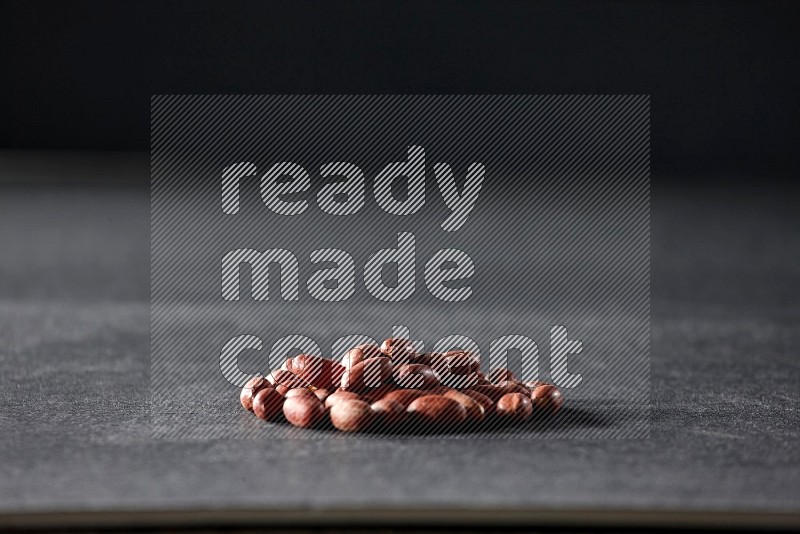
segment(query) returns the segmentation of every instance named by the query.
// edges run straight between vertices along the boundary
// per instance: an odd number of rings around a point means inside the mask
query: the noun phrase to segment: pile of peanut
[[[313,355],[302,354],[286,360],[281,368],[264,377],[254,377],[242,389],[240,400],[243,407],[265,421],[285,421],[302,428],[323,428],[331,426],[343,432],[377,432],[458,431],[479,429],[522,422],[538,415],[552,414],[562,407],[564,399],[557,386],[537,381],[521,382],[508,369],[495,369],[487,375],[481,372],[479,358],[467,352],[416,353],[408,340],[389,338],[380,345],[360,345],[349,350],[340,363]]]

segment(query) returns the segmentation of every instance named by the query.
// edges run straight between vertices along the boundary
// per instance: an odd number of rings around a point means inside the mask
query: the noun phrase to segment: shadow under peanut
[[[479,437],[483,435],[490,436],[499,432],[507,434],[546,432],[559,432],[586,429],[601,429],[614,426],[614,420],[608,416],[584,408],[570,407],[554,412],[535,413],[527,420],[517,420],[495,416],[490,416],[478,422],[464,422],[460,424],[438,424],[411,417],[400,423],[391,426],[377,424],[366,433],[374,435],[409,436],[470,436]]]

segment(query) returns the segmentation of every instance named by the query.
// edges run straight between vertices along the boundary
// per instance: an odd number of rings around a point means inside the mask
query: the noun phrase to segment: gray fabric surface
[[[196,442],[151,441],[149,423],[149,201],[146,187],[113,188],[96,183],[79,186],[25,186],[3,187],[0,207],[0,512],[50,510],[162,509],[216,507],[582,507],[797,511],[800,506],[800,457],[798,421],[800,365],[796,354],[800,343],[800,249],[797,238],[798,218],[791,193],[755,187],[734,190],[657,187],[653,191],[652,280],[651,432],[649,440],[428,440],[343,438],[335,440],[219,440]],[[147,176],[147,158],[133,157],[127,167]],[[232,415],[251,425],[252,418],[238,410],[231,395]],[[7,176],[19,169],[5,159],[2,171]]]

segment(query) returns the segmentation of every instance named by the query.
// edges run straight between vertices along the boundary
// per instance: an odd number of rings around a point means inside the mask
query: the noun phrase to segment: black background
[[[563,1],[553,2],[372,2],[128,1],[14,2],[5,6],[1,20],[0,148],[149,149],[149,99],[152,94],[318,94],[322,93],[559,94],[652,94],[652,170],[657,174],[680,176],[760,175],[778,179],[798,170],[795,144],[798,137],[798,36],[800,9],[794,2],[753,2]]]

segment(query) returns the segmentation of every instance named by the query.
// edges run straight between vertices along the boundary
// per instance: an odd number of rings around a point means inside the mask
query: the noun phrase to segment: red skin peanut
[[[532,392],[537,387],[541,385],[547,385],[547,383],[539,380],[530,380],[528,381],[523,381],[522,384]]]
[[[508,381],[502,381],[497,384],[498,387],[506,389],[509,392],[517,392],[529,397],[532,393],[530,389],[528,388],[521,382],[513,380]]]
[[[419,364],[403,364],[393,368],[393,379],[400,387],[410,389],[430,389],[442,385],[435,373],[430,367]]]
[[[330,390],[326,389],[317,389],[313,392],[315,395],[320,401],[324,403],[326,401],[327,397],[331,394]]]
[[[446,369],[436,372],[438,377],[444,386],[453,389],[467,389],[474,386],[486,384],[486,381],[481,378],[477,373],[471,373],[467,375],[454,375],[450,369]]]
[[[338,390],[331,394],[325,399],[324,404],[325,408],[329,409],[336,404],[345,400],[364,400],[358,393],[353,392]]]
[[[348,391],[364,392],[381,386],[388,385],[392,371],[391,360],[387,357],[380,357],[378,358],[370,358],[354,365],[342,375],[341,382],[341,389]]]
[[[396,402],[401,405],[405,409],[416,399],[427,394],[419,390],[409,389],[402,389],[390,392],[383,396],[381,400],[388,400]]]
[[[420,353],[408,352],[408,363],[419,364],[431,366],[432,358],[432,353]]]
[[[345,369],[349,369],[356,364],[368,359],[384,356],[377,345],[363,344],[351,349],[342,357],[341,366]]]
[[[449,428],[463,423],[467,416],[466,410],[461,404],[454,400],[440,395],[427,395],[414,400],[409,406],[407,411],[413,419],[414,425],[420,428],[429,429]]]
[[[479,358],[472,354],[465,351],[450,351],[445,353],[433,356],[431,366],[437,373],[442,371],[449,370],[450,374],[461,376],[465,376],[479,371],[480,363]]]
[[[498,368],[491,371],[490,372],[487,378],[491,383],[496,384],[505,381],[511,381],[516,379],[513,373],[509,370],[505,368]]]
[[[332,361],[331,368],[331,385],[327,388],[323,389],[331,389],[338,388],[341,382],[341,377],[346,369],[343,365]]]
[[[305,354],[301,354],[285,361],[285,366],[286,369],[307,382],[317,388],[329,388],[337,384],[343,370],[339,370],[340,365],[328,359],[313,355]]]
[[[504,395],[508,393],[520,393],[526,396],[530,395],[529,390],[520,384],[514,381],[504,381],[495,385],[482,385],[470,386],[469,389],[476,391],[485,395],[496,402]]]
[[[315,396],[316,398],[315,392],[308,388],[295,388],[287,391],[284,395],[286,399],[301,395],[308,396]]]
[[[500,398],[496,406],[496,412],[498,416],[505,419],[518,420],[522,421],[531,417],[533,411],[533,407],[530,398],[521,393],[509,393]]]
[[[381,343],[380,351],[385,355],[391,358],[396,354],[407,349],[411,343],[410,339],[398,338],[388,338]]]
[[[275,420],[282,410],[284,399],[274,388],[264,388],[257,393],[253,400],[253,410],[256,416],[262,420],[271,421]]]
[[[290,389],[299,388],[311,388],[310,384],[301,378],[286,370],[279,369],[269,374],[266,378],[270,383],[274,384],[276,390],[283,395]]]
[[[363,431],[367,429],[371,426],[375,416],[369,404],[363,401],[350,399],[339,402],[332,406],[329,412],[331,422],[335,428],[341,431],[348,432],[354,432]]]
[[[406,408],[398,402],[384,398],[371,404],[371,409],[375,415],[374,427],[378,430],[387,430],[393,428],[404,420],[406,415]]]
[[[240,403],[245,409],[252,412],[253,410],[253,400],[256,394],[263,389],[274,387],[263,377],[259,375],[258,376],[251,378],[244,386],[240,393]]]
[[[491,384],[487,378],[485,374],[480,371],[478,371],[475,373],[479,380],[480,385],[481,384]]]
[[[372,403],[382,398],[386,395],[394,391],[398,391],[398,387],[394,384],[390,383],[369,390],[363,393],[364,400],[367,402]]]
[[[356,346],[355,348],[361,350],[370,357],[379,357],[385,355],[380,351],[380,346],[374,343],[365,343]]]
[[[443,394],[444,397],[454,400],[460,404],[465,408],[467,416],[467,421],[478,422],[482,421],[485,416],[485,409],[482,404],[481,404],[470,396],[455,390],[451,390]]]
[[[490,398],[483,394],[473,390],[465,390],[461,392],[470,397],[482,405],[486,416],[494,415],[495,411],[495,402]]]
[[[477,392],[487,397],[495,403],[505,394],[510,392],[505,389],[494,385],[477,385],[467,389],[469,390]]]
[[[559,388],[551,384],[544,384],[536,387],[531,394],[531,400],[536,410],[544,410],[554,412],[558,411],[564,405],[564,398],[562,393]]]
[[[314,396],[298,395],[285,400],[283,406],[283,411],[284,415],[289,422],[295,426],[303,428],[311,428],[320,422],[326,413],[322,403]]]
[[[411,363],[415,363],[426,364],[426,355],[418,353],[415,349],[411,340],[399,338],[389,338],[383,342],[380,349],[383,354],[392,360],[393,365],[397,365]]]

